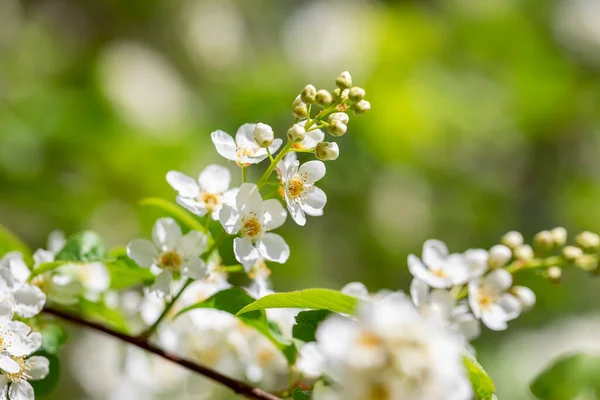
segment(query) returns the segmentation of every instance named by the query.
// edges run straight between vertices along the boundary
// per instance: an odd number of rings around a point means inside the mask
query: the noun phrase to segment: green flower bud
[[[560,267],[556,266],[552,266],[547,269],[546,273],[546,277],[553,283],[560,283],[562,276],[562,270]]]
[[[316,101],[317,90],[314,86],[309,84],[303,90],[301,94],[301,100],[306,104],[314,104]]]
[[[336,88],[332,93],[333,100],[338,101],[339,101],[341,94],[341,90],[340,88]]]
[[[302,119],[302,118],[306,118],[308,114],[308,110],[306,104],[301,100],[301,96],[299,94],[294,101],[292,105],[292,113],[294,117]]]
[[[333,101],[332,95],[326,90],[322,89],[317,91],[316,96],[316,103],[322,107],[326,107],[330,105]]]
[[[545,230],[540,232],[535,235],[533,241],[535,248],[543,251],[547,251],[552,249],[554,245],[554,237],[550,231]]]
[[[328,132],[333,136],[337,137],[341,136],[345,134],[347,130],[347,125],[342,122],[342,121],[338,120],[334,120],[328,124]]]
[[[339,148],[337,143],[331,142],[321,142],[316,145],[315,152],[316,158],[323,161],[328,161],[337,159],[339,156]]]
[[[341,89],[351,88],[352,84],[352,78],[349,72],[345,71],[340,74],[336,80],[336,86]]]
[[[528,261],[534,258],[534,252],[531,246],[527,245],[522,245],[517,248],[513,250],[516,258],[523,261]]]
[[[588,231],[584,231],[579,234],[575,237],[575,242],[581,247],[587,250],[595,249],[600,246],[600,236],[594,233]]]
[[[567,231],[565,228],[561,227],[558,227],[554,228],[550,231],[553,237],[553,238],[555,245],[561,247],[565,245],[567,241]]]
[[[355,115],[360,115],[370,110],[371,107],[369,102],[365,100],[360,100],[359,102],[355,103],[352,105],[352,109]]]
[[[503,236],[501,240],[502,243],[512,249],[518,248],[520,246],[525,242],[521,233],[516,231],[510,231]]]
[[[355,86],[349,89],[349,99],[353,102],[355,103],[360,101],[364,99],[366,93],[364,89],[360,87]]]
[[[287,132],[288,138],[291,142],[295,143],[300,142],[305,139],[306,133],[305,128],[302,126],[298,124],[294,124]]]
[[[574,262],[576,266],[582,269],[582,270],[590,272],[596,270],[598,266],[598,261],[597,256],[590,254],[584,254],[580,256],[574,261]]]
[[[346,113],[342,112],[331,113],[328,119],[328,123],[332,124],[336,121],[339,121],[347,125],[349,121],[349,117]]]
[[[567,246],[563,248],[562,253],[563,257],[568,261],[572,261],[578,258],[583,255],[583,251],[581,248],[574,246]]]
[[[261,123],[257,123],[254,129],[253,134],[255,140],[260,147],[265,148],[270,146],[274,139],[274,131],[269,125]]]

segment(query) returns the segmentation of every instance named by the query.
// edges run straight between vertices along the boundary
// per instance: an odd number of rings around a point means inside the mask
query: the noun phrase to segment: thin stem
[[[241,168],[242,174],[242,183],[246,183],[247,179],[247,167],[243,167]]]
[[[269,178],[276,166],[283,158],[289,151],[292,145],[292,143],[288,141],[284,147],[279,153],[276,157],[271,163],[263,175],[258,182],[257,185],[260,189],[264,184]]]
[[[146,340],[153,334],[155,333],[161,323],[167,316],[179,298],[183,293],[188,286],[194,281],[188,278],[182,287],[176,295],[170,301],[166,303],[165,308],[155,322],[145,331],[140,335],[140,338]]]
[[[227,387],[237,394],[249,399],[260,400],[283,400],[280,398],[270,393],[241,381],[226,376],[210,368],[190,361],[175,355],[167,352],[139,337],[133,337],[123,333],[115,331],[99,324],[85,320],[79,317],[63,311],[46,306],[43,310],[44,313],[60,318],[64,320],[108,335],[147,351],[206,377]]]
[[[274,160],[270,150],[269,147],[266,147],[266,150],[269,158],[272,163]]]

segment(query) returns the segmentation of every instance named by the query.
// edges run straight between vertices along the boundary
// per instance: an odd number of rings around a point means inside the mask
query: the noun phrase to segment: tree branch
[[[135,337],[119,332],[113,330],[97,323],[87,321],[79,317],[63,311],[46,306],[42,311],[72,323],[98,331],[145,350],[177,364],[206,377],[229,388],[237,394],[245,397],[249,399],[262,400],[282,400],[281,398],[244,382],[228,377],[210,368],[200,365],[167,352],[153,345],[143,338]]]

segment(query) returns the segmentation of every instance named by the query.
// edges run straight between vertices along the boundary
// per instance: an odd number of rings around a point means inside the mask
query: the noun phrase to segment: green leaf
[[[67,261],[90,262],[102,261],[106,256],[106,250],[99,235],[91,231],[84,231],[69,237],[64,247],[55,257],[55,261]]]
[[[472,385],[475,395],[478,400],[492,400],[494,395],[495,389],[494,383],[487,373],[475,358],[469,351],[465,351],[463,358],[463,362],[467,371],[469,379]]]
[[[23,254],[23,258],[29,266],[32,262],[32,253],[28,246],[16,236],[7,229],[0,224],[0,258],[9,252],[13,251],[17,251]]]
[[[46,352],[50,354],[57,354],[61,348],[66,342],[68,338],[68,334],[65,328],[59,325],[52,323],[48,323],[41,329],[42,339],[42,343],[41,348]]]
[[[292,399],[295,400],[310,400],[310,392],[308,392],[304,391],[299,388],[296,388],[293,393],[293,395]]]
[[[181,225],[186,227],[191,230],[196,230],[207,233],[206,229],[197,218],[177,204],[160,198],[146,198],[140,201],[140,205],[157,208],[168,216],[173,218]]]
[[[282,335],[278,327],[274,324],[268,321],[264,310],[258,310],[238,315],[239,319],[247,325],[252,327],[262,334],[274,344],[282,353],[286,358],[290,364],[294,364],[297,354],[297,350],[292,340]],[[235,315],[243,308],[255,300],[244,290],[240,288],[231,288],[218,292],[207,299],[184,309],[177,314],[177,316],[195,309],[206,308],[211,308],[220,310]]]
[[[544,400],[565,400],[578,398],[580,396],[600,396],[600,356],[594,356],[581,353],[564,356],[559,359],[552,365],[548,367],[538,375],[538,376],[530,385],[531,392],[538,398]]]
[[[261,298],[248,305],[238,312],[238,316],[248,312],[273,308],[305,308],[319,310],[327,310],[338,313],[351,314],[354,312],[358,299],[335,290],[327,289],[307,289],[305,290],[272,294]]]
[[[128,325],[126,320],[119,310],[107,307],[103,302],[93,302],[83,298],[81,298],[79,304],[82,314],[88,319],[96,321],[107,325],[119,331],[124,332],[128,332]]]
[[[114,290],[121,290],[140,284],[151,284],[155,279],[155,277],[149,269],[138,266],[133,260],[128,257],[125,248],[111,251],[111,254],[114,258],[110,260],[105,260],[104,264],[107,268],[111,279],[110,288]]]
[[[327,310],[311,310],[309,311],[303,311],[297,314],[295,318],[296,323],[293,328],[293,338],[308,342],[316,341],[315,334],[319,324],[327,318],[332,313]]]
[[[57,356],[44,351],[39,351],[33,354],[36,356],[41,356],[46,357],[49,361],[49,373],[47,377],[42,380],[36,381],[30,381],[31,385],[33,386],[36,398],[49,395],[54,389],[58,386],[60,378],[60,362]]]

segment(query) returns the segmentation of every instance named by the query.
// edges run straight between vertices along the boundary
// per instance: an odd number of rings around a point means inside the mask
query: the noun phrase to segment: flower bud
[[[520,302],[524,310],[530,310],[535,304],[536,300],[536,296],[534,292],[530,288],[522,286],[513,286],[510,291]]]
[[[583,255],[583,251],[581,248],[574,246],[567,246],[563,248],[562,254],[565,259],[569,261],[572,261]]]
[[[575,237],[575,242],[581,247],[585,249],[594,249],[600,246],[600,236],[594,233],[588,231],[584,231],[579,234]]]
[[[339,100],[342,102],[344,102],[348,100],[349,96],[349,89],[343,89],[340,94]]]
[[[522,245],[514,249],[514,254],[516,258],[522,261],[528,261],[534,258],[534,252],[531,246],[527,245]]]
[[[333,101],[332,95],[326,90],[322,89],[316,92],[316,103],[322,107],[326,107],[330,105]]]
[[[544,251],[548,251],[552,249],[554,245],[554,239],[552,233],[546,230],[537,233],[534,237],[533,242],[536,249]]]
[[[314,86],[309,84],[303,90],[301,94],[301,100],[306,104],[314,104],[316,101],[317,90]]]
[[[317,159],[324,161],[336,160],[339,156],[339,148],[336,142],[321,142],[317,144],[315,150],[315,154]]]
[[[346,113],[342,112],[339,112],[335,113],[331,113],[328,119],[329,124],[335,123],[333,122],[335,121],[340,121],[346,125],[347,125],[349,121],[349,117]]]
[[[575,265],[581,269],[588,272],[596,270],[598,266],[598,261],[597,256],[589,254],[583,254],[575,260]]]
[[[488,255],[489,253],[488,260],[488,265],[492,268],[498,268],[504,266],[512,257],[512,251],[505,245],[500,244],[494,246],[489,250]]]
[[[298,95],[292,104],[292,113],[294,117],[299,118],[306,118],[308,114],[308,110],[306,104],[301,100],[301,96],[299,95]]]
[[[502,243],[512,249],[518,248],[518,247],[522,245],[524,241],[523,237],[520,232],[514,231],[510,231],[503,236],[501,240]]]
[[[287,132],[288,137],[289,141],[295,143],[300,142],[305,139],[306,133],[305,128],[302,126],[298,124],[294,124]]]
[[[567,240],[567,231],[565,228],[561,227],[558,227],[554,228],[550,231],[553,237],[554,243],[556,246],[561,247],[565,245]]]
[[[274,139],[274,131],[269,125],[261,123],[257,123],[254,129],[253,134],[255,140],[260,147],[265,148],[271,145]]]
[[[353,111],[355,115],[360,115],[370,110],[371,107],[369,102],[365,100],[362,100],[352,105],[352,111]]]
[[[341,89],[339,88],[337,88],[333,90],[332,95],[333,100],[338,101],[339,101],[341,94]]]
[[[355,86],[351,88],[350,87],[349,95],[349,99],[353,102],[358,102],[364,99],[366,93],[364,89],[360,87]]]
[[[340,74],[336,80],[336,86],[341,89],[351,88],[352,84],[352,78],[349,72],[345,71]]]
[[[338,120],[334,120],[334,121],[329,123],[328,128],[328,132],[333,136],[337,137],[341,136],[345,134],[347,130],[347,126],[343,122]]]
[[[548,268],[546,272],[546,276],[551,282],[556,283],[560,283],[562,276],[562,270],[560,267],[556,266],[552,266]]]

